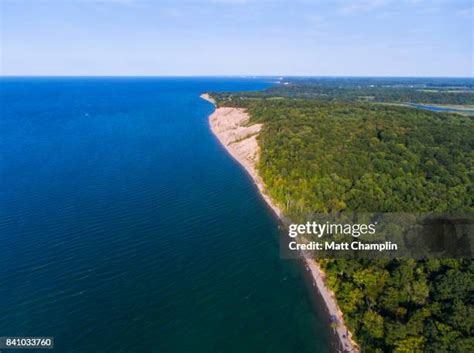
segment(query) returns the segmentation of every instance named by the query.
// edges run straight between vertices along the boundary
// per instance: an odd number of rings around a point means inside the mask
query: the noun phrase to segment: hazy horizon
[[[360,78],[407,79],[474,79],[474,76],[385,76],[339,75],[250,75],[252,74],[247,75],[231,74],[227,75],[213,74],[180,75],[176,74],[170,75],[162,74],[164,75],[128,75],[124,74],[104,75],[96,74],[98,75],[56,75],[52,74],[48,75],[34,75],[0,74],[0,77],[7,78],[271,78],[275,79],[280,78]]]
[[[451,2],[443,0],[338,0],[334,1],[280,0],[185,0],[178,3],[170,1],[115,0],[21,1],[2,0],[0,4],[1,24],[0,76],[32,76],[211,77],[267,76],[272,77],[420,77],[472,78],[474,70],[473,55],[473,2],[469,0]]]

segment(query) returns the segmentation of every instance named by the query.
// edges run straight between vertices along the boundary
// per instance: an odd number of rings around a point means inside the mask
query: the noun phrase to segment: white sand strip
[[[252,178],[257,186],[262,196],[278,217],[283,218],[283,212],[271,199],[266,193],[264,185],[256,169],[260,154],[260,150],[257,139],[258,134],[262,128],[262,124],[257,124],[249,125],[249,116],[244,109],[240,108],[224,107],[216,108],[214,113],[210,115],[209,120],[211,130],[235,160],[241,164]],[[325,304],[328,311],[329,315],[337,318],[336,333],[345,352],[358,352],[360,351],[351,334],[345,325],[342,313],[337,304],[334,293],[325,285],[325,275],[318,263],[314,260],[305,255],[304,257],[307,269],[311,272],[314,283]],[[201,97],[215,104],[214,100],[205,93]]]

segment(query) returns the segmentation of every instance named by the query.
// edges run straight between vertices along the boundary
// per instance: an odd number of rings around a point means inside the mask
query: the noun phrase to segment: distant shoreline
[[[214,99],[206,93],[201,95],[201,98],[213,104],[216,108],[214,112],[209,116],[209,121],[210,129],[220,142],[234,159],[241,164],[251,177],[258,188],[262,197],[280,220],[285,221],[284,214],[280,208],[275,204],[265,190],[264,184],[256,168],[260,154],[260,148],[257,141],[257,137],[263,124],[246,125],[250,118],[244,109],[225,107],[218,108]],[[342,313],[337,304],[334,294],[325,284],[325,275],[318,263],[306,254],[304,254],[304,260],[306,269],[311,273],[312,279],[325,305],[330,317],[336,317],[339,324],[335,329],[336,335],[344,352],[360,352],[359,348],[353,339],[344,321]]]

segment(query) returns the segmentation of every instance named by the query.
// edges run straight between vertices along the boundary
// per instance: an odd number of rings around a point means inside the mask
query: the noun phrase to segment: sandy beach
[[[260,154],[260,150],[257,139],[259,133],[263,124],[248,124],[250,117],[243,108],[219,107],[209,117],[210,128],[214,134],[235,160],[241,164],[252,178],[266,202],[280,219],[283,219],[284,215],[282,211],[271,199],[265,191],[264,183],[258,173],[256,166],[258,162]],[[332,317],[337,318],[337,325],[335,328],[335,332],[339,340],[344,352],[360,352],[359,348],[352,338],[352,336],[344,322],[343,315],[337,304],[334,294],[325,284],[325,275],[318,263],[305,254],[304,258],[306,269],[311,273],[314,284],[318,291],[320,296],[325,304],[328,314]],[[216,103],[208,94],[204,94],[200,97],[214,104]]]
[[[260,150],[257,140],[262,124],[255,124],[248,126],[249,116],[244,109],[223,107],[216,109],[214,113],[210,115],[209,120],[210,127],[212,131],[222,144],[232,156],[235,159],[241,164],[252,178],[259,190],[262,196],[278,217],[283,218],[283,213],[279,207],[274,204],[266,193],[264,185],[256,169],[256,165],[258,161]],[[200,96],[215,105],[215,101],[207,93]]]

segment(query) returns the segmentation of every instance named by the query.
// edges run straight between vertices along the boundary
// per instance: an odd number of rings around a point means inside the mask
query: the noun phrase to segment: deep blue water
[[[207,91],[263,89],[269,85],[263,81],[239,79],[38,78],[4,78],[0,80],[1,150],[0,238],[2,249],[0,261],[0,335],[55,336],[56,352],[195,352],[326,352],[329,346],[326,319],[316,313],[297,264],[278,258],[278,224],[259,196],[248,176],[226,153],[208,129],[207,118],[214,108],[198,96]]]

